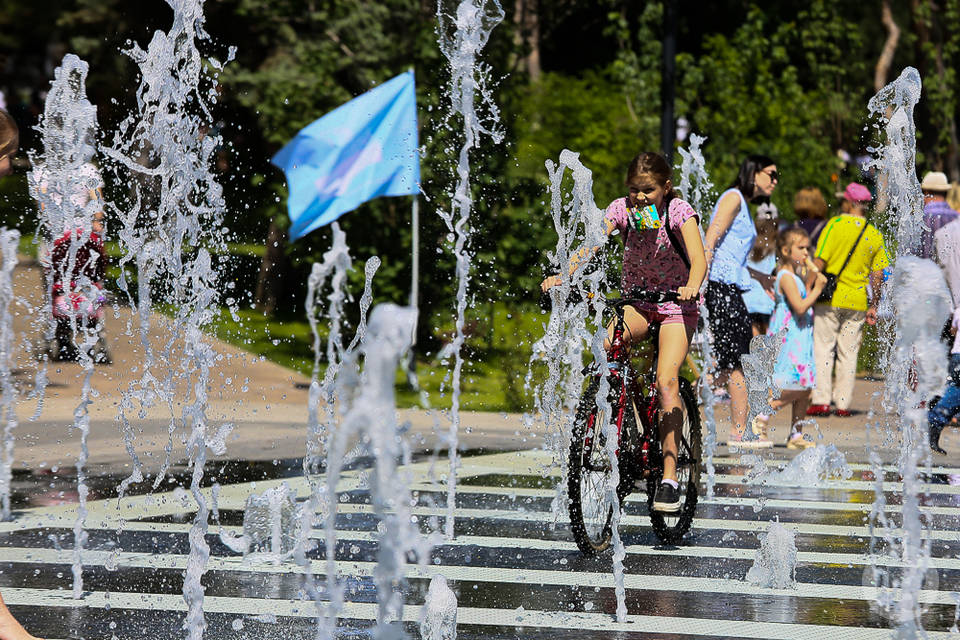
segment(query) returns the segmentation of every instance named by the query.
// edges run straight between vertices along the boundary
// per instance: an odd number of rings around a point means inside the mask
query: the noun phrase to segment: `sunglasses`
[[[779,179],[779,174],[777,170],[772,170],[770,171],[761,171],[761,173],[767,174],[771,181],[778,181]]]

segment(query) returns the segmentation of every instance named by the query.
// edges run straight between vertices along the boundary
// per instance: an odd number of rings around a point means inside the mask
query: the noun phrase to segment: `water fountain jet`
[[[463,120],[464,136],[457,163],[457,182],[453,192],[450,211],[438,211],[448,230],[456,262],[457,282],[455,336],[446,353],[453,356],[451,422],[446,439],[449,455],[447,510],[445,532],[448,538],[453,538],[457,470],[459,465],[458,450],[458,435],[460,424],[461,377],[463,365],[462,347],[465,341],[464,326],[471,266],[468,247],[470,234],[469,222],[472,205],[469,153],[477,146],[482,135],[488,135],[498,144],[503,138],[503,132],[496,128],[499,114],[487,84],[488,68],[478,65],[478,58],[492,31],[504,19],[504,12],[497,0],[461,0],[453,11],[450,1],[438,0],[437,9],[439,45],[450,67],[449,93],[452,110],[460,114]]]

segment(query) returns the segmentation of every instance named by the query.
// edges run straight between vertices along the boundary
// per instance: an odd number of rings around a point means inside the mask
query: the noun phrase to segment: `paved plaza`
[[[718,457],[715,498],[701,500],[691,535],[679,547],[659,545],[649,528],[644,495],[629,497],[621,530],[626,545],[625,580],[628,621],[617,624],[610,555],[585,559],[575,547],[566,521],[555,522],[550,508],[555,478],[543,453],[524,450],[464,458],[454,539],[439,543],[428,566],[411,566],[404,617],[413,632],[430,575],[446,575],[459,599],[459,638],[890,638],[886,620],[873,603],[875,590],[862,586],[869,567],[867,517],[876,485],[867,466],[852,463],[853,477],[812,486],[748,483],[739,457]],[[193,502],[171,491],[151,495],[93,502],[88,519],[89,550],[84,553],[84,598],[78,602],[70,597],[74,505],[37,508],[20,513],[16,522],[0,524],[0,582],[4,596],[28,627],[44,637],[131,638],[179,636],[184,610],[181,592]],[[205,602],[210,638],[312,638],[313,603],[303,599],[301,569],[295,565],[246,562],[220,542],[216,523],[207,539],[211,547]],[[376,519],[359,469],[346,473],[340,485],[337,556],[338,570],[349,577],[343,623],[344,638],[370,626],[377,612],[372,576],[376,560]],[[928,610],[923,620],[932,638],[946,637],[955,615],[954,592],[960,591],[960,536],[957,525],[960,503],[959,469],[939,469],[926,486],[925,508],[933,526],[931,570],[936,574],[920,598]],[[775,518],[797,534],[798,562],[794,589],[769,589],[752,586],[743,579],[753,562],[760,535]],[[277,485],[279,477],[223,486],[219,498],[219,524],[238,535],[246,496]],[[414,510],[425,529],[433,516],[443,517],[444,488],[430,481],[432,460],[422,460],[410,468],[420,505]],[[884,480],[888,516],[895,519],[900,511],[897,476],[888,467]],[[308,488],[294,466],[278,465],[273,476],[281,476],[303,496]],[[322,577],[326,568],[317,550],[311,553],[313,573]],[[765,463],[774,467],[784,458],[778,450]]]

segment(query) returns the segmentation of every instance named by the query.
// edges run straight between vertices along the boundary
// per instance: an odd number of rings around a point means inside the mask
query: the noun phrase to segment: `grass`
[[[464,350],[465,359],[461,377],[461,409],[469,411],[519,411],[527,409],[529,402],[523,389],[530,352],[531,339],[540,312],[514,313],[503,307],[493,307],[491,316],[485,319],[475,318],[467,324],[472,333]],[[311,375],[313,367],[313,339],[308,322],[300,317],[266,317],[263,313],[252,310],[239,310],[235,318],[225,309],[221,309],[208,330],[219,339],[307,376]],[[449,409],[452,404],[450,372],[454,363],[441,361],[428,354],[421,354],[416,364],[418,383],[432,408]],[[397,402],[400,407],[423,406],[420,393],[411,389],[404,371],[397,371]],[[321,350],[326,348],[326,326],[321,324]],[[320,377],[326,367],[321,362]],[[347,339],[353,334],[348,330]]]

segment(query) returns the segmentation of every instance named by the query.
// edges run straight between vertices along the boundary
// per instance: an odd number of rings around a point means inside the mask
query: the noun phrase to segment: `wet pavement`
[[[626,546],[625,581],[628,622],[618,624],[610,555],[587,559],[576,548],[567,523],[550,512],[556,474],[543,452],[525,451],[465,456],[459,484],[455,538],[438,543],[428,564],[410,566],[406,590],[405,626],[413,638],[431,574],[443,573],[460,600],[458,638],[551,638],[889,638],[889,621],[875,603],[876,590],[871,587],[869,514],[877,481],[868,465],[851,463],[852,477],[808,486],[749,481],[756,462],[729,456],[717,458],[716,497],[699,501],[694,528],[679,546],[662,546],[650,531],[643,493],[628,496],[621,531]],[[113,497],[123,475],[100,469],[93,479],[81,600],[71,600],[74,506],[69,475],[21,472],[15,478],[16,521],[0,524],[0,589],[11,608],[32,632],[46,638],[132,638],[181,636],[185,608],[181,593],[195,503],[174,486],[185,479],[188,469],[179,469],[155,492],[149,482],[140,483],[122,502]],[[315,608],[304,594],[302,569],[294,564],[245,561],[219,540],[220,529],[239,534],[246,497],[285,482],[302,497],[308,490],[297,460],[219,462],[208,467],[208,482],[219,484],[218,509],[207,537],[212,556],[204,579],[207,638],[313,638]],[[340,482],[336,554],[341,573],[349,576],[341,627],[343,638],[367,637],[377,611],[373,574],[377,558],[377,519],[365,487],[366,460],[359,459]],[[922,500],[932,529],[930,570],[921,598],[925,608],[923,622],[931,637],[946,637],[955,620],[960,579],[960,469],[934,468]],[[798,551],[795,589],[765,589],[745,582],[763,534],[774,519],[795,532]],[[410,466],[417,502],[414,512],[423,531],[442,529],[446,493],[431,476],[446,465],[424,456]],[[899,479],[889,466],[882,477],[888,519],[900,521]],[[774,468],[794,454],[779,447],[765,455],[765,465]],[[311,569],[322,582],[325,568],[319,548],[310,552]],[[898,576],[900,563],[879,556],[878,561]],[[311,536],[321,542],[322,529]]]

